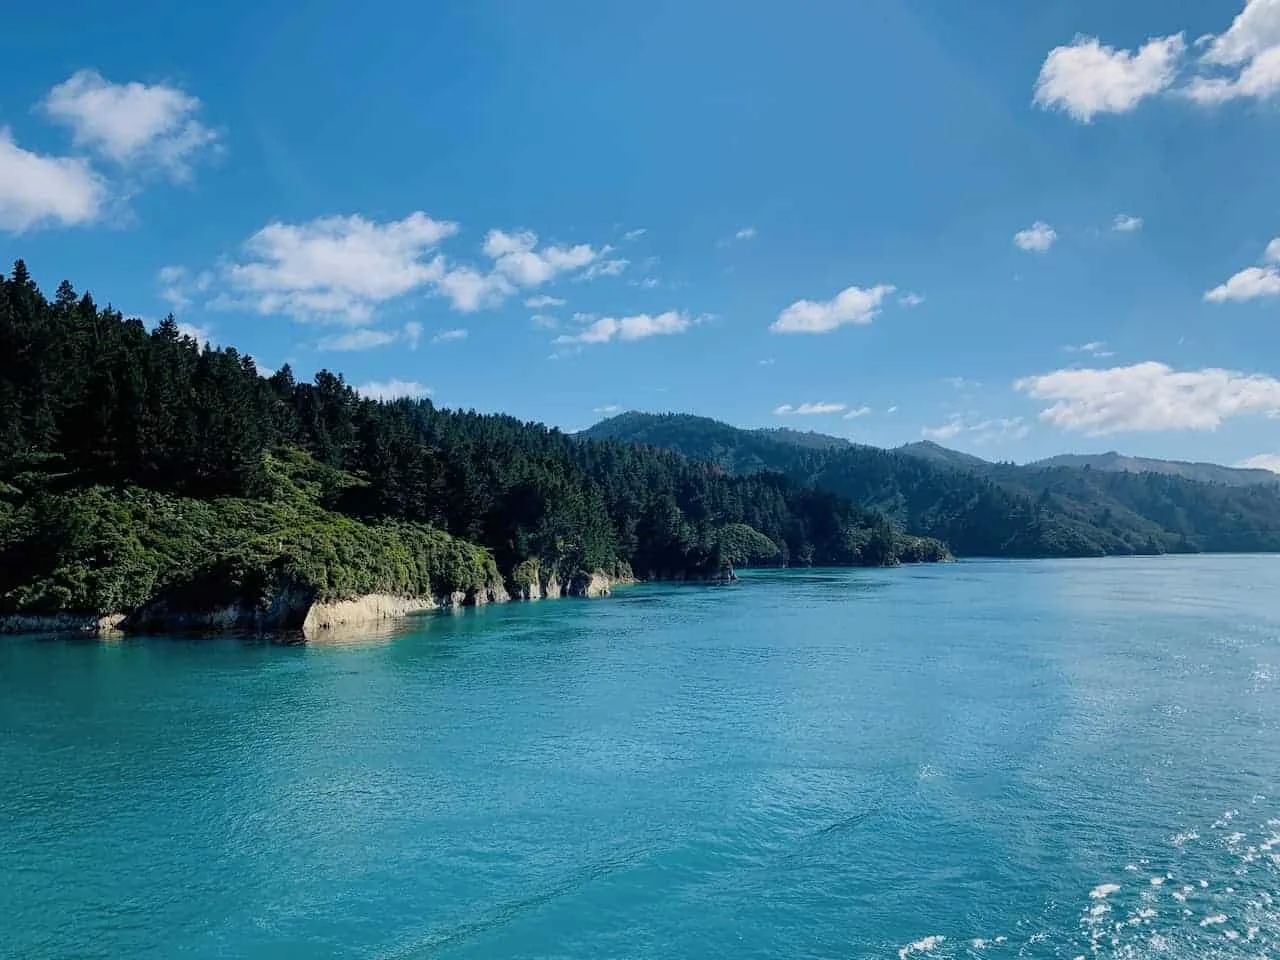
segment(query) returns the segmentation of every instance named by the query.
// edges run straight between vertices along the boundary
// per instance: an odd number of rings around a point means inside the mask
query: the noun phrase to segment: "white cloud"
[[[981,381],[971,380],[961,376],[952,376],[942,378],[942,382],[952,387],[957,390],[970,390],[980,388],[982,385]]]
[[[755,227],[751,226],[746,226],[735,232],[734,239],[739,240],[747,240],[754,239],[757,235],[757,231]]]
[[[531,317],[531,323],[536,327],[542,329],[555,329],[559,327],[559,322],[557,318],[553,316],[544,314],[536,314]]]
[[[1161,363],[1150,361],[1129,366],[1106,369],[1066,369],[1019,379],[1014,384],[1015,389],[1039,400],[1054,401],[1039,414],[1041,419],[1060,428],[1096,436],[1128,431],[1155,431],[1180,429],[1213,430],[1229,417],[1253,413],[1280,416],[1280,380],[1267,376],[1214,368],[1178,372]]]
[[[924,303],[926,299],[924,296],[913,292],[908,292],[899,298],[899,303],[906,307],[913,307]]]
[[[1047,252],[1058,238],[1056,231],[1048,224],[1042,221],[1037,221],[1030,227],[1014,234],[1014,244],[1024,251],[1041,253]]]
[[[1273,266],[1264,267],[1248,267],[1236,273],[1225,283],[1206,292],[1204,299],[1209,302],[1220,303],[1228,301],[1245,301],[1258,298],[1280,295],[1280,270]]]
[[[1063,348],[1065,352],[1072,353],[1079,353],[1099,358],[1106,358],[1114,356],[1114,352],[1106,350],[1106,344],[1101,341],[1091,341],[1078,345],[1069,345]]]
[[[580,244],[570,247],[552,246],[537,250],[538,236],[531,231],[508,233],[497,229],[489,231],[484,244],[484,253],[495,261],[494,271],[520,286],[534,287],[544,284],[560,274],[587,266],[597,258],[598,254],[590,245]]]
[[[1141,217],[1125,214],[1117,214],[1113,221],[1112,228],[1114,232],[1130,233],[1140,231],[1144,225],[1144,221]]]
[[[1242,97],[1267,98],[1280,92],[1280,3],[1275,0],[1248,0],[1243,10],[1221,35],[1204,38],[1207,48],[1201,59],[1201,65],[1208,75],[1197,76],[1186,89],[1189,96],[1200,103],[1213,104]]]
[[[361,328],[344,333],[323,338],[316,345],[317,350],[347,352],[373,349],[390,345],[400,340],[400,334],[396,332],[366,328]]]
[[[617,276],[624,272],[631,261],[624,258],[614,258],[616,259],[599,260],[589,266],[579,277],[583,280],[589,280],[604,276]]]
[[[622,318],[603,317],[595,320],[579,333],[562,335],[555,340],[555,344],[596,344],[609,342],[613,340],[633,341],[659,335],[682,334],[697,322],[688,314],[681,311],[668,311],[658,315],[641,314]],[[580,315],[574,319],[589,319]]]
[[[438,332],[431,340],[432,344],[439,344],[457,341],[468,338],[468,329],[456,328]]]
[[[802,416],[819,415],[828,415],[842,412],[847,409],[847,405],[843,403],[824,402],[802,403],[798,405],[786,404],[780,405],[773,410],[774,414],[780,416],[798,415]]]
[[[775,361],[773,358],[766,358],[758,361],[758,365],[763,366],[769,366],[774,365]]]
[[[898,405],[894,405],[886,408],[886,413],[891,415],[897,413],[899,409]]]
[[[369,322],[376,306],[431,284],[441,284],[446,274],[440,257],[428,261],[425,256],[444,239],[457,231],[457,225],[416,212],[401,220],[378,224],[357,215],[324,217],[301,224],[271,223],[252,236],[245,245],[249,260],[230,266],[227,276],[231,288],[261,314],[285,314],[299,320],[325,320],[361,324]]]
[[[429,395],[432,391],[420,383],[395,379],[385,381],[374,381],[354,388],[359,395],[368,399],[383,401],[388,401],[400,398],[421,398]]]
[[[524,304],[528,308],[537,310],[552,307],[564,306],[566,302],[564,299],[546,295],[537,295],[525,299]]]
[[[1144,99],[1170,87],[1175,80],[1178,64],[1186,47],[1182,34],[1150,40],[1136,52],[1115,49],[1100,42],[1097,38],[1079,36],[1070,44],[1051,50],[1041,68],[1035,87],[1034,103],[1046,109],[1061,109],[1078,121],[1088,124],[1098,113],[1125,113],[1133,109]]]
[[[616,414],[622,410],[621,406],[614,404],[609,404],[594,408],[593,413],[609,415]]]
[[[845,413],[842,419],[848,420],[861,418],[869,415],[873,412],[869,406],[861,406],[849,410]]]
[[[1280,474],[1280,454],[1260,454],[1238,462],[1235,466],[1248,469],[1258,469],[1265,470]]]
[[[402,333],[404,341],[406,342],[410,350],[416,350],[420,342],[423,331],[423,327],[419,322],[413,321],[405,322]]]
[[[1264,297],[1280,295],[1280,251],[1280,236],[1269,243],[1264,253],[1264,260],[1268,265],[1248,267],[1236,273],[1224,283],[1205,293],[1204,298],[1208,302],[1221,303],[1228,301],[1244,301]]]
[[[121,84],[110,83],[94,70],[81,70],[51,90],[41,106],[50,118],[70,128],[77,146],[90,149],[121,165],[137,163],[153,164],[177,179],[186,178],[195,155],[215,144],[218,135],[195,119],[201,108],[200,100],[174,87],[133,82]]]
[[[37,226],[48,225],[70,226],[88,224],[100,218],[107,199],[107,186],[83,159],[45,156],[25,150],[17,145],[8,127],[0,127],[0,230],[20,233]]]
[[[182,310],[191,306],[195,295],[207,293],[215,283],[212,272],[204,271],[194,275],[184,266],[170,265],[161,268],[157,273],[157,282],[159,286],[159,297],[170,304],[176,310]]]
[[[895,291],[895,286],[882,284],[868,289],[851,286],[842,291],[833,299],[825,301],[800,300],[785,308],[770,327],[771,332],[788,334],[797,333],[818,334],[830,332],[845,324],[865,325],[871,323],[878,314],[884,299]]]
[[[629,241],[633,241],[645,235],[647,232],[647,228],[638,228],[626,231],[623,235],[624,240]]]
[[[928,439],[937,440],[947,440],[952,439],[964,431],[964,426],[959,415],[954,415],[946,424],[936,427],[926,427],[921,429],[921,435]]]
[[[214,336],[212,327],[179,322],[177,328],[180,335],[190,337],[201,345],[212,341]]]

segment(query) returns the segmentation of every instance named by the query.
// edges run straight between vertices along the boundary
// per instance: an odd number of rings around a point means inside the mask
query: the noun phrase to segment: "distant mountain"
[[[1175,461],[1126,456],[1113,451],[1108,453],[1089,455],[1060,455],[1039,461],[1028,466],[1044,468],[1065,467],[1127,473],[1154,473],[1181,477],[1199,482],[1224,484],[1232,486],[1247,486],[1261,484],[1280,485],[1280,475],[1267,470],[1229,467],[1211,463]]]
[[[968,470],[979,470],[993,466],[990,462],[978,457],[948,448],[931,441],[922,441],[902,446],[896,449],[901,453],[920,458],[951,467]]]
[[[694,460],[710,461],[730,473],[776,471],[799,483],[849,498],[864,508],[886,513],[903,531],[943,539],[957,555],[1027,557],[1211,551],[1280,551],[1280,485],[1206,483],[1167,473],[1133,473],[1078,467],[992,463],[928,442],[891,450],[847,443],[815,444],[814,434],[740,429],[714,420],[689,415],[628,413],[596,424],[582,435],[670,449]]]

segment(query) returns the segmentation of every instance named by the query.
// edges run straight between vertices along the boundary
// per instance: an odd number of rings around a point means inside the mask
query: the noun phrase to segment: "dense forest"
[[[382,402],[362,398],[338,375],[324,371],[300,383],[287,366],[264,377],[250,357],[230,348],[213,349],[181,334],[172,316],[151,329],[63,283],[49,301],[21,262],[0,283],[0,611],[117,610],[166,592],[184,595],[253,588],[287,575],[328,597],[371,591],[476,591],[498,577],[516,587],[532,568],[570,578],[585,570],[653,578],[716,578],[736,564],[880,564],[941,559],[946,549],[936,541],[904,534],[883,516],[829,492],[769,472],[738,476],[668,451],[612,441],[589,442],[513,418],[439,409],[426,399]]]
[[[1280,489],[1275,484],[1203,483],[1175,475],[991,463],[926,443],[890,451],[785,431],[742,430],[710,419],[678,414],[657,415],[630,413],[606,420],[585,432],[589,438],[622,440],[713,463],[734,474],[746,476],[763,471],[779,471],[797,484],[828,490],[889,517],[900,530],[944,540],[957,555],[1011,557],[1094,556],[1175,552],[1280,550]]]

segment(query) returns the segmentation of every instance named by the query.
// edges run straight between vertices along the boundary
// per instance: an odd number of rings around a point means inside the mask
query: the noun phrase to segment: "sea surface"
[[[1280,557],[1222,557],[971,563],[890,570],[753,572],[731,587],[638,586],[601,601],[546,601],[434,616],[299,647],[246,638],[0,639],[0,958],[859,958],[1260,958],[1280,953]]]

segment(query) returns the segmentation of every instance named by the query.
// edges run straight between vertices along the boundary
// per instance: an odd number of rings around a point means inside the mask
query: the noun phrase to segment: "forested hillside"
[[[1029,557],[1175,552],[1280,550],[1280,490],[1274,485],[1233,486],[1202,483],[1171,475],[994,464],[931,445],[914,445],[894,451],[856,445],[823,449],[789,443],[784,434],[739,429],[708,419],[684,415],[653,415],[630,413],[601,422],[584,433],[589,439],[609,438],[678,451],[688,457],[716,463],[732,473],[777,470],[796,482],[847,497],[865,508],[886,513],[902,530],[943,540],[959,555]]]
[[[310,384],[296,381],[288,366],[264,378],[251,358],[231,348],[209,349],[182,335],[171,317],[150,330],[63,283],[47,301],[20,261],[0,289],[0,608],[56,607],[55,596],[102,599],[103,591],[84,584],[127,581],[129,563],[159,589],[182,578],[184,564],[229,570],[251,553],[254,567],[305,568],[308,543],[275,535],[290,525],[255,508],[219,509],[208,516],[214,546],[178,550],[173,537],[196,536],[198,526],[170,535],[149,526],[141,489],[163,498],[160,513],[183,515],[174,498],[201,503],[281,504],[306,513],[306,525],[322,527],[338,573],[318,573],[330,594],[369,580],[367,568],[382,568],[378,535],[342,561],[343,516],[378,531],[393,523],[446,532],[457,540],[483,546],[507,582],[525,560],[570,577],[578,571],[634,571],[645,578],[715,577],[731,563],[885,564],[942,557],[941,545],[896,532],[886,520],[843,499],[772,475],[735,476],[667,451],[611,442],[589,443],[508,417],[438,409],[426,399],[381,403],[362,398],[337,375],[321,371]],[[105,541],[86,538],[87,527],[86,497],[96,497],[114,526]],[[32,586],[56,574],[73,584],[59,591]],[[416,578],[395,572],[371,578],[397,587]],[[470,580],[489,575],[467,557]]]

